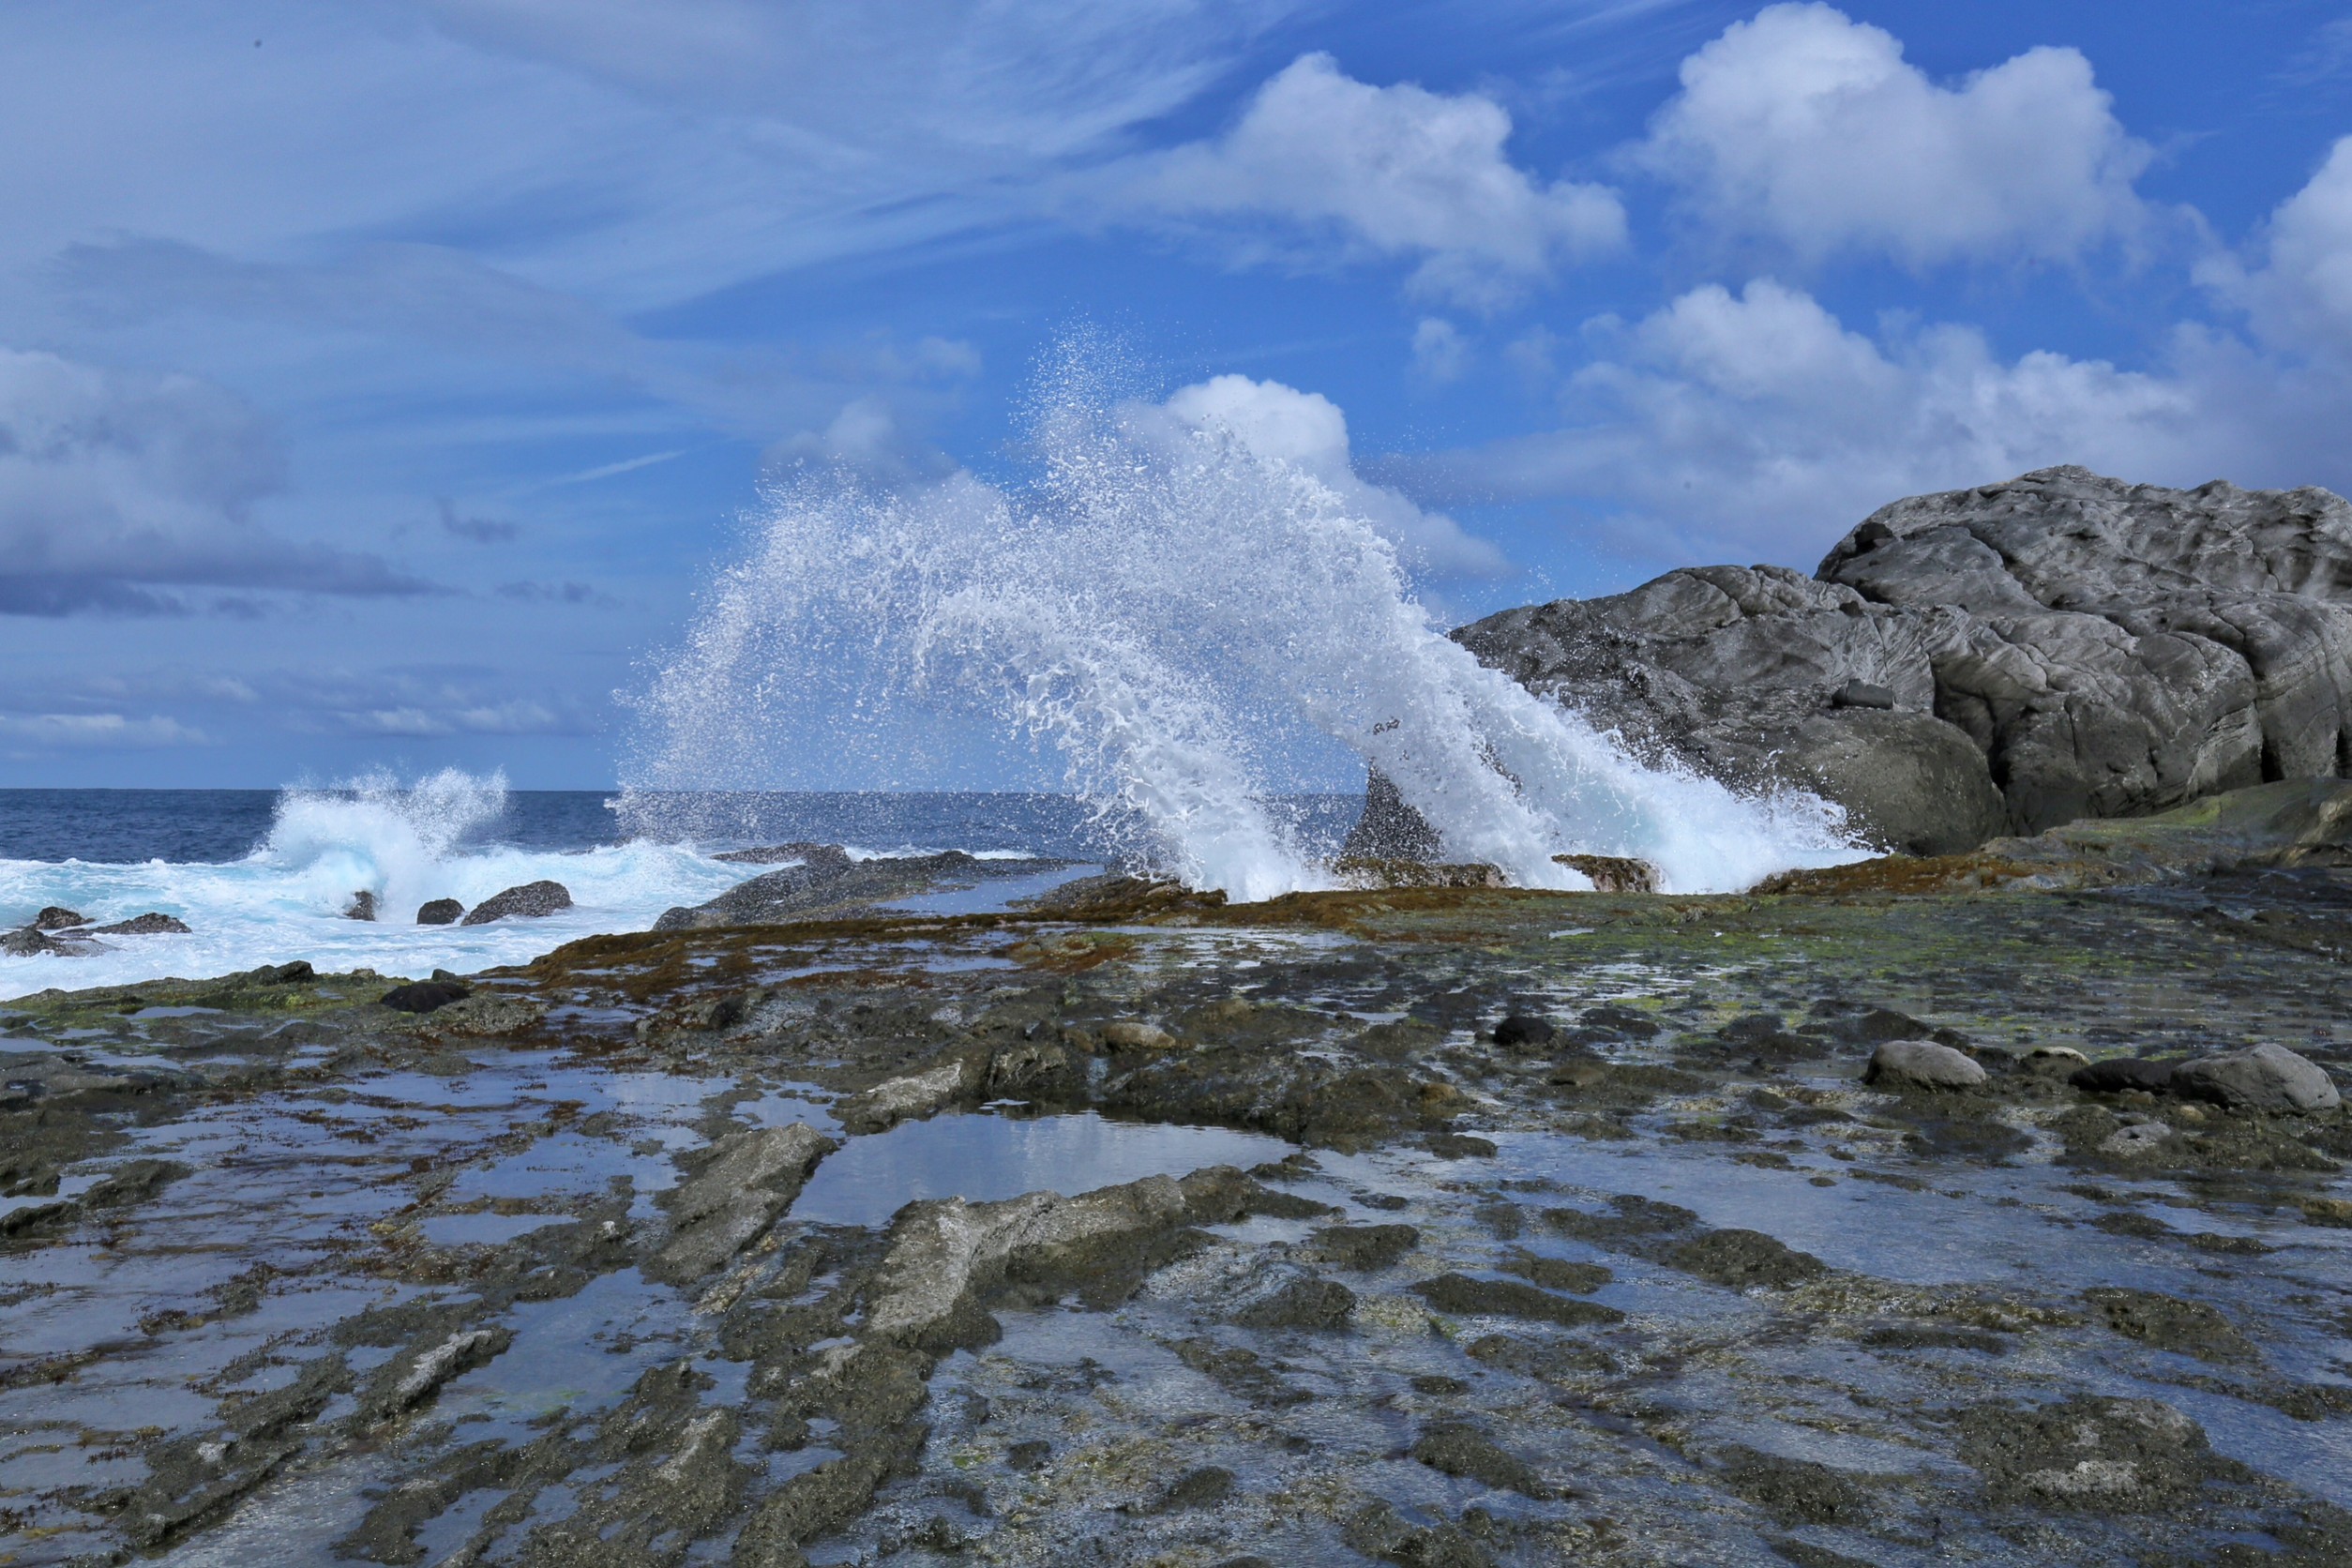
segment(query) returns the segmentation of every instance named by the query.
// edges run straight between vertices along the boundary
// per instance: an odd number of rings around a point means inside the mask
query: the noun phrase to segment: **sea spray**
[[[1179,420],[1164,406],[1112,394],[1098,354],[1080,342],[1041,384],[1029,415],[1038,471],[1024,486],[1000,489],[964,472],[932,483],[888,485],[844,467],[807,465],[772,490],[747,558],[717,578],[677,655],[659,669],[639,704],[646,725],[630,778],[633,802],[678,801],[681,792],[803,784],[850,768],[867,788],[900,781],[928,746],[973,716],[1052,747],[1071,787],[1138,867],[1252,899],[1330,883],[1330,872],[1276,806],[1278,792],[1337,747],[1387,775],[1436,829],[1448,857],[1495,864],[1520,886],[1586,886],[1553,856],[1572,851],[1647,859],[1671,892],[1738,889],[1776,869],[1853,858],[1837,808],[1800,792],[1745,798],[1705,777],[1640,763],[1574,713],[1526,691],[1444,637],[1414,596],[1395,548],[1328,483],[1251,445],[1244,431]]]
[[[507,786],[503,772],[478,777],[451,767],[405,785],[381,769],[339,786],[292,786],[280,795],[268,837],[252,857],[307,893],[321,910],[338,912],[356,891],[372,893],[387,910],[412,909],[426,899],[447,896],[447,862],[465,840],[496,822],[505,810]]]

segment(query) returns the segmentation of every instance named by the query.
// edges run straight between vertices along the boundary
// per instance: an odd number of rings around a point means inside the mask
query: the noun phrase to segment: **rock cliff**
[[[1679,761],[1739,786],[1794,782],[1841,803],[1866,837],[1912,854],[1965,851],[1999,833],[2030,834],[2077,818],[2139,816],[2262,780],[2352,775],[2352,505],[2325,490],[2244,490],[2219,480],[2189,491],[2133,484],[2062,466],[1994,485],[1907,499],[1879,509],[1839,541],[1811,579],[1787,568],[1718,566],[1676,570],[1624,595],[1504,611],[1453,634],[1484,662],[1617,731],[1638,755]],[[1367,843],[1410,843],[1417,826],[1393,791],[1377,791],[1358,836]]]

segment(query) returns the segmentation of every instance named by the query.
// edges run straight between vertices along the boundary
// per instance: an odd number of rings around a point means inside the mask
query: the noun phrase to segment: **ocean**
[[[1121,829],[1073,796],[1031,793],[781,792],[625,798],[616,792],[523,791],[450,772],[403,787],[378,780],[333,790],[0,790],[0,928],[25,925],[44,907],[63,906],[103,925],[152,912],[181,919],[189,933],[104,937],[105,950],[86,957],[0,955],[0,1000],[44,988],[121,984],[170,975],[192,979],[299,958],[333,971],[361,967],[409,977],[524,961],[584,935],[644,929],[668,907],[700,902],[768,867],[716,859],[731,849],[801,841],[840,844],[860,857],[962,850],[978,855],[1108,865],[1120,860]],[[563,882],[575,907],[550,917],[472,926],[416,926],[418,905],[451,897],[470,907],[505,888],[543,879]],[[1361,806],[1360,796],[1288,796],[1304,838],[1335,847]],[[381,918],[370,924],[342,914],[359,890],[376,894]]]

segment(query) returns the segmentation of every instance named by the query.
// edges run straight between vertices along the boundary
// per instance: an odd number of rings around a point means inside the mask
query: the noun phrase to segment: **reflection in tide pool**
[[[1002,1199],[1041,1190],[1069,1195],[1155,1175],[1181,1175],[1219,1163],[1245,1168],[1285,1157],[1291,1147],[1279,1138],[1228,1129],[1112,1122],[1090,1112],[1029,1120],[985,1114],[950,1115],[900,1125],[886,1133],[853,1138],[821,1165],[790,1213],[796,1221],[881,1227],[899,1207],[917,1199],[960,1197],[975,1201]]]

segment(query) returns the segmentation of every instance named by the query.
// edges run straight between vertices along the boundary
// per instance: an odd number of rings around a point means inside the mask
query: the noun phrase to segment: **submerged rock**
[[[378,918],[379,899],[372,890],[362,889],[354,893],[342,912],[345,918],[374,923]]]
[[[461,924],[468,926],[483,924],[508,917],[541,918],[572,907],[573,901],[568,891],[562,883],[550,880],[543,880],[503,890],[475,908],[463,917]]]
[[[465,912],[463,904],[456,898],[445,897],[428,901],[417,910],[415,924],[422,926],[438,926],[456,924]]]

